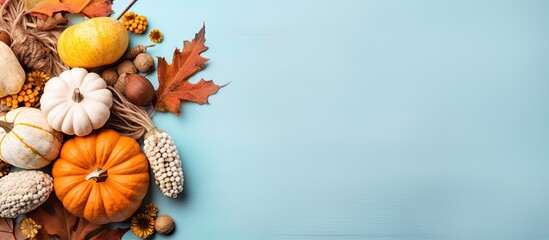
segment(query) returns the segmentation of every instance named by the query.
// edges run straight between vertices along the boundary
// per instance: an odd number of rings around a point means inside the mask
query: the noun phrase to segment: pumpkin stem
[[[77,103],[81,102],[83,99],[84,98],[79,89],[80,88],[75,88],[73,92],[73,95],[72,100]]]
[[[14,125],[15,124],[3,121],[0,121],[0,128],[3,128],[4,129],[6,133],[8,133],[13,129]]]
[[[85,180],[89,180],[92,179],[96,182],[103,182],[107,179],[108,175],[107,174],[107,170],[101,169],[102,168],[97,168],[95,169],[85,177]]]

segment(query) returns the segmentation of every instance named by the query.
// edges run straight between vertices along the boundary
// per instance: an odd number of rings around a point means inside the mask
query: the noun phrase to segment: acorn
[[[175,226],[173,219],[173,218],[166,214],[163,214],[159,216],[158,217],[155,221],[155,230],[160,234],[168,234],[173,231],[173,230]]]
[[[124,93],[127,99],[132,103],[138,106],[146,107],[152,101],[155,96],[155,90],[151,82],[146,78],[138,74],[131,73],[126,75],[124,89]]]

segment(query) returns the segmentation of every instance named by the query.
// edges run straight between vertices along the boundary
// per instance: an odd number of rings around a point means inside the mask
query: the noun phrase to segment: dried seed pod
[[[9,35],[6,31],[0,30],[0,41],[5,43],[8,46],[10,46],[12,41],[11,42],[11,37]]]
[[[155,96],[155,90],[153,86],[150,81],[146,78],[138,74],[127,74],[125,81],[124,93],[127,99],[132,103],[138,106],[142,106],[143,107],[148,105],[152,100]]]
[[[117,81],[119,76],[116,69],[112,68],[108,68],[102,72],[102,77],[109,86],[110,86],[114,85]]]
[[[168,234],[173,231],[173,230],[175,226],[173,219],[173,218],[166,214],[159,215],[155,222],[155,230],[160,234]]]
[[[120,76],[121,75],[124,73],[137,73],[137,69],[133,62],[129,60],[124,60],[118,65],[117,72]]]
[[[184,180],[181,163],[178,151],[170,136],[164,131],[154,128],[145,135],[144,146],[144,151],[152,169],[155,177],[155,182],[160,188],[163,194],[169,197],[176,198],[178,194],[182,192],[183,188]]]
[[[122,73],[124,74],[119,75],[118,79],[114,85],[113,84],[114,89],[120,93],[124,94],[125,83],[127,74],[126,73]]]
[[[145,46],[143,45],[137,45],[137,46],[132,48],[126,52],[122,59],[131,59],[135,58],[138,54],[146,52],[148,48],[156,46],[154,44],[152,45]]]
[[[146,53],[139,53],[134,60],[134,63],[136,67],[139,72],[147,72],[151,71],[154,67],[154,61],[151,55],[150,55]]]

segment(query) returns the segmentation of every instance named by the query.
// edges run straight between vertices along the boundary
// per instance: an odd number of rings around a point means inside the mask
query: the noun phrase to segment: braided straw
[[[0,30],[6,31],[12,39],[11,47],[21,64],[28,69],[36,70],[40,70],[51,76],[57,76],[68,68],[60,59],[57,53],[56,46],[60,31],[55,29],[49,30],[39,30],[37,27],[37,18],[26,13],[24,0],[7,0],[0,8]]]
[[[156,128],[144,109],[135,105],[127,100],[120,92],[109,86],[108,88],[113,94],[113,105],[111,108],[111,115],[105,127],[113,129],[123,135],[128,136],[137,140],[146,133]]]

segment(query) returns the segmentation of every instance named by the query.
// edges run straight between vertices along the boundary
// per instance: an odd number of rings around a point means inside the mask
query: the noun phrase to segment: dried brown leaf
[[[89,17],[94,17],[107,16],[112,13],[112,0],[25,0],[25,9],[33,15],[44,19],[44,17],[52,17],[54,13],[61,12],[80,13]]]
[[[62,26],[67,24],[69,22],[63,17],[62,13],[58,12],[53,15],[53,17],[46,18],[46,20],[41,19],[43,18],[38,18],[37,23],[37,25],[38,29],[43,30],[49,30],[55,28],[62,27]]]
[[[38,234],[41,239],[58,238],[62,240],[77,239],[120,239],[128,229],[110,230],[104,226],[93,224],[83,218],[79,218],[73,215],[66,210],[58,199],[55,194],[51,194],[50,198],[43,204],[35,210],[27,213],[27,217],[29,217],[42,226]],[[112,238],[101,238],[101,236],[109,236]]]
[[[23,235],[21,230],[20,229],[20,223],[19,223],[14,226],[14,219],[8,218],[0,218],[0,239],[5,240],[21,240],[26,239]]]

